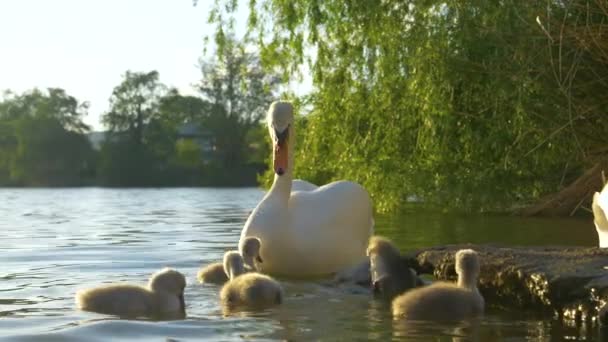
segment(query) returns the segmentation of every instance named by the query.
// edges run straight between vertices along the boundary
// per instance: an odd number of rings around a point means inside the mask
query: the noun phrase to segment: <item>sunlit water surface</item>
[[[299,341],[322,340],[424,340],[445,341],[474,339],[481,341],[506,340],[599,340],[605,332],[595,325],[579,326],[523,312],[510,312],[490,307],[482,320],[456,325],[421,323],[407,326],[392,322],[386,306],[372,299],[364,289],[353,287],[331,287],[320,281],[284,281],[286,300],[280,307],[260,313],[224,316],[218,304],[218,286],[202,286],[196,282],[196,272],[201,265],[219,260],[225,250],[235,248],[241,228],[249,213],[264,194],[258,189],[0,189],[0,340],[39,341],[176,340],[294,340]],[[432,245],[463,242],[520,245],[543,245],[550,244],[591,246],[597,243],[592,222],[588,219],[526,219],[510,217],[463,217],[410,211],[394,217],[377,217],[377,232],[392,238],[405,250]],[[75,290],[105,283],[123,281],[144,284],[150,274],[166,265],[184,272],[189,282],[186,289],[187,319],[171,321],[127,320],[75,310],[74,298]]]

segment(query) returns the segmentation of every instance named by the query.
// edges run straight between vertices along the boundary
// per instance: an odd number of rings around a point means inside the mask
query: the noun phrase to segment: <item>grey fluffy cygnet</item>
[[[242,256],[238,253],[233,251],[225,253],[224,260],[224,268],[230,279],[222,288],[220,292],[220,299],[223,306],[230,310],[241,308],[252,309],[256,310],[263,309],[282,303],[283,297],[283,290],[280,284],[275,280],[269,276],[253,272],[245,273],[244,262]]]
[[[76,303],[78,308],[82,310],[114,315],[134,317],[143,316],[149,317],[162,316],[169,314],[185,314],[184,291],[186,284],[186,280],[183,274],[173,269],[165,268],[153,274],[150,279],[147,286],[141,286],[125,284],[114,284],[78,291],[76,295]]]
[[[417,276],[413,270],[406,264],[399,250],[392,242],[385,238],[379,236],[375,236],[370,239],[367,250],[367,254],[370,260],[370,267],[371,279],[374,293],[389,301],[408,290],[422,285],[422,282]]]
[[[212,284],[216,284],[220,285],[225,283],[229,280],[226,274],[222,263],[216,262],[218,263],[213,263],[206,266],[200,269],[197,274],[197,278],[200,283]]]
[[[261,243],[257,237],[247,237],[241,247],[240,253],[243,259],[245,266],[245,272],[255,271],[257,268],[257,264],[261,263],[260,251]],[[223,284],[227,282],[229,278],[224,269],[223,263],[217,262],[208,265],[199,270],[197,274],[197,278],[200,283]]]
[[[392,303],[392,312],[395,319],[449,321],[457,321],[483,314],[484,308],[484,300],[477,288],[477,281],[480,270],[480,265],[477,253],[469,248],[457,252],[455,256],[456,262],[456,272],[458,276],[458,283],[437,282],[431,285],[411,290],[394,299]]]

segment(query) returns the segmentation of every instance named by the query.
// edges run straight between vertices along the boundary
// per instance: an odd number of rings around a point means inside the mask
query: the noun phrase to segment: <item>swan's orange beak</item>
[[[281,133],[275,131],[277,139],[274,143],[273,154],[273,165],[275,173],[280,176],[287,172],[288,164],[288,138],[287,140],[289,129],[287,128]]]
[[[284,174],[287,170],[288,152],[287,143],[282,146],[276,144],[274,148],[274,170],[276,174],[280,176]]]

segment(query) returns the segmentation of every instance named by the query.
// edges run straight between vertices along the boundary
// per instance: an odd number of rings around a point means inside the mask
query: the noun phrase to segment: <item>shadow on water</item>
[[[444,244],[471,243],[478,244],[495,244],[516,246],[551,245],[586,246],[597,246],[597,235],[591,218],[554,218],[534,217],[528,218],[516,216],[478,215],[470,215],[435,213],[427,211],[418,211],[411,209],[397,215],[388,216],[378,215],[376,219],[376,233],[389,237],[397,243],[403,249],[408,250]]]
[[[477,321],[449,325],[424,322],[406,325],[392,320],[388,305],[371,299],[368,291],[362,288],[332,287],[322,282],[302,281],[283,281],[286,297],[281,306],[259,313],[242,313],[226,316],[219,305],[218,286],[201,285],[196,282],[196,272],[201,265],[220,260],[225,251],[236,247],[241,228],[251,210],[264,195],[259,189],[92,189],[0,189],[0,197],[11,199],[0,204],[0,242],[4,246],[0,276],[0,340],[21,341],[48,341],[215,340],[229,341],[246,340],[378,340],[490,341],[497,340],[596,340],[607,334],[597,327],[563,323],[550,317],[537,317],[524,312],[512,312],[490,307],[485,317]],[[404,250],[449,243],[496,243],[508,245],[596,245],[597,240],[591,219],[551,219],[441,214],[409,210],[396,216],[376,216],[377,232],[394,240]],[[187,276],[186,301],[187,318],[182,320],[125,320],[75,310],[74,295],[78,289],[114,282],[145,284],[151,273],[165,266],[175,267]]]

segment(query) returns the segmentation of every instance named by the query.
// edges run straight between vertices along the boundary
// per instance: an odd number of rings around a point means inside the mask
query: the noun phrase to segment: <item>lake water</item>
[[[369,294],[356,287],[333,288],[321,282],[284,281],[286,299],[282,306],[261,313],[224,316],[218,304],[218,286],[202,286],[196,282],[196,272],[201,265],[220,260],[224,251],[235,247],[243,224],[251,210],[264,194],[258,189],[87,189],[0,189],[0,339],[15,341],[104,341],[112,340],[182,341],[207,339],[217,341],[244,340],[293,340],[300,341],[323,340],[428,340],[441,341],[464,340],[472,336],[481,341],[506,340],[598,340],[604,332],[594,325],[579,326],[524,312],[510,312],[491,307],[481,320],[461,325],[422,324],[407,326],[392,322],[386,306],[370,298]],[[597,245],[597,239],[591,219],[525,219],[513,217],[468,217],[412,211],[394,217],[376,217],[377,232],[395,240],[404,250],[432,245],[463,242],[482,243],[492,242],[516,245]],[[165,266],[175,267],[186,275],[188,282],[185,295],[187,319],[171,321],[122,320],[109,316],[75,310],[74,298],[75,290],[115,281],[125,281],[144,284],[150,274]]]

